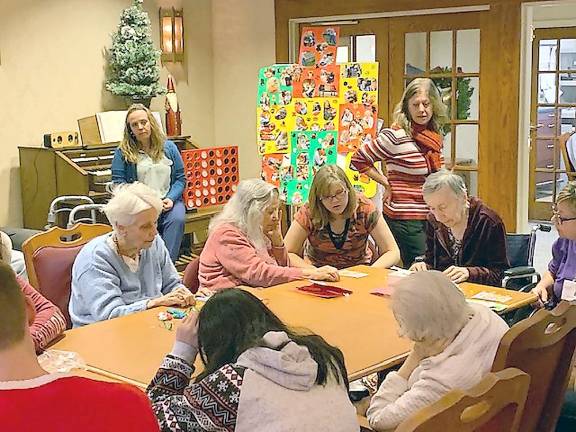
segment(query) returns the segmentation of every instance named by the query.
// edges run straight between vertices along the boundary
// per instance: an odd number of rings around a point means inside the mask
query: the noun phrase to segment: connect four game
[[[184,201],[187,209],[208,207],[227,203],[235,191],[239,181],[238,150],[237,145],[228,147],[206,148],[201,149],[185,150],[181,152],[184,164],[186,183],[184,194]]]

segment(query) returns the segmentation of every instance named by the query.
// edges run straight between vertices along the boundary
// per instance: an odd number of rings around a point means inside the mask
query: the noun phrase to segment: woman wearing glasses
[[[285,241],[292,265],[303,267],[318,267],[326,265],[342,268],[364,264],[387,268],[399,262],[400,256],[399,249],[387,224],[372,202],[354,190],[344,171],[336,165],[324,165],[315,176],[310,190],[308,203],[299,210],[286,235]],[[373,238],[380,253],[380,257],[374,257],[372,249],[368,247],[369,235]]]
[[[539,296],[537,305],[541,307],[546,304],[553,306],[561,299],[569,300],[575,296],[576,286],[576,182],[572,181],[558,194],[553,210],[552,220],[556,226],[560,238],[556,240],[552,247],[552,258],[545,273],[540,281],[532,291]]]

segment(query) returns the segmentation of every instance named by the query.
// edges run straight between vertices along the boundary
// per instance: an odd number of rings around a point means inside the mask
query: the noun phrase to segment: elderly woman
[[[362,195],[356,193],[344,171],[336,165],[325,165],[315,174],[310,191],[308,203],[300,208],[286,236],[286,245],[293,265],[304,267],[329,265],[339,268],[343,268],[361,264],[370,265],[374,260],[373,266],[387,268],[397,263],[400,258],[399,250],[394,238],[382,216],[376,209],[373,203]],[[380,252],[380,257],[372,257],[372,250],[368,247],[369,235],[373,238]],[[302,248],[307,243],[306,251]]]
[[[26,299],[27,306],[33,310],[29,315],[29,329],[37,353],[41,352],[46,346],[66,330],[66,320],[59,308],[44,297],[30,285],[28,281],[20,276],[15,277]],[[10,266],[12,261],[12,243],[8,235],[0,230],[0,261]]]
[[[506,233],[504,225],[498,214],[474,197],[468,197],[466,187],[461,177],[447,170],[442,170],[428,176],[423,188],[424,199],[429,208],[426,247],[426,251],[423,262],[414,263],[410,269],[416,271],[431,269],[443,271],[453,282],[460,283],[466,281],[495,286],[500,286],[504,271],[509,267],[506,251]]]
[[[338,272],[334,267],[310,268],[291,267],[281,232],[279,212],[279,194],[275,187],[259,179],[241,180],[236,192],[219,215],[212,219],[209,226],[209,236],[200,256],[199,275],[200,288],[204,291],[215,291],[240,285],[260,286],[264,287],[300,279],[309,279],[334,281],[338,279]]]
[[[553,215],[552,219],[557,229],[560,238],[555,241],[552,247],[552,258],[545,273],[540,281],[532,291],[539,296],[538,307],[547,304],[551,307],[563,299],[571,301],[576,300],[576,254],[576,182],[570,181],[557,196],[555,205],[553,207]]]
[[[443,142],[441,128],[446,119],[446,108],[434,83],[429,78],[416,78],[408,84],[400,101],[394,110],[394,121],[391,128],[382,129],[376,139],[371,142],[363,144],[352,157],[351,167],[365,174],[384,186],[384,213],[386,221],[399,245],[403,264],[410,267],[416,257],[422,255],[425,249],[425,228],[428,209],[422,196],[421,188],[428,175],[439,170],[443,163],[442,151]],[[382,160],[385,176],[373,164]]]
[[[160,217],[158,221],[158,230],[168,249],[171,258],[174,262],[178,257],[184,231],[185,217],[185,209],[182,198],[185,185],[185,179],[183,163],[179,150],[173,142],[166,139],[159,125],[148,108],[141,104],[134,104],[128,109],[125,124],[123,140],[116,150],[112,164],[112,180],[115,184],[138,182],[144,183],[156,191],[162,200],[162,205]]]
[[[228,289],[217,293],[209,299],[198,315],[191,313],[178,329],[173,350],[165,359],[156,376],[147,390],[162,431],[310,431],[355,432],[359,430],[355,410],[347,395],[347,375],[343,355],[339,349],[330,345],[320,336],[296,331],[288,327],[253,294],[239,289]],[[198,353],[205,368],[191,381]]]
[[[399,333],[413,341],[414,345],[406,360],[398,371],[389,373],[372,399],[367,414],[370,425],[376,431],[391,429],[419,410],[435,402],[453,389],[467,389],[477,384],[490,370],[501,338],[508,329],[506,323],[496,314],[482,305],[468,304],[463,294],[446,275],[436,271],[428,271],[410,275],[397,284],[391,299],[391,307],[399,327]]]
[[[141,183],[133,183],[119,186],[113,191],[113,195],[104,210],[113,228],[113,232],[93,239],[82,248],[74,263],[72,271],[72,289],[69,307],[70,316],[75,327],[113,318],[158,306],[187,306],[195,303],[191,293],[183,286],[165,245],[158,233],[156,225],[163,203],[154,190]]]

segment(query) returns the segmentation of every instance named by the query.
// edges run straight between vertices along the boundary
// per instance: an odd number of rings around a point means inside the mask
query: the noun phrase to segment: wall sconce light
[[[162,61],[169,62],[182,62],[184,58],[184,40],[183,17],[183,11],[173,8],[160,8],[159,12],[160,22],[161,57]]]

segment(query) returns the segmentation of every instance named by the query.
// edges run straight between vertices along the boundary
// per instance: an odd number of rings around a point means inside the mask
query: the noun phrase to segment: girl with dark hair
[[[320,336],[290,329],[253,294],[234,288],[218,292],[211,297],[199,313],[191,313],[178,328],[172,353],[168,354],[148,389],[148,394],[163,431],[189,430],[264,431],[324,430],[336,432],[343,431],[358,431],[356,412],[347,395],[348,380],[343,355],[339,349],[330,345]],[[193,365],[198,352],[206,368],[191,383],[190,378],[195,369]]]

